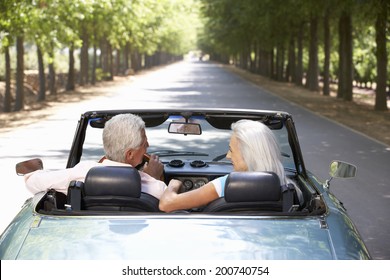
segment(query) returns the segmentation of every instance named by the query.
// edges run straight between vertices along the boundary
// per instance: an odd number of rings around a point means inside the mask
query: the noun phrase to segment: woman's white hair
[[[281,161],[281,150],[274,134],[267,126],[260,122],[249,120],[241,120],[232,124],[233,135],[237,138],[243,159],[247,165],[249,171],[267,171],[276,173],[279,177],[282,185],[291,181],[286,179],[284,168]]]
[[[130,149],[135,149],[141,146],[143,140],[142,137],[142,132],[145,128],[145,124],[141,117],[131,114],[120,114],[113,117],[105,123],[105,126],[103,132],[103,144],[106,158],[115,161],[125,163],[125,156],[126,152]]]

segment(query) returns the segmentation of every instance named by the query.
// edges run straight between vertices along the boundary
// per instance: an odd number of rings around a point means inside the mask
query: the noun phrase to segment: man
[[[81,162],[71,168],[53,171],[39,170],[24,175],[26,186],[33,194],[51,189],[67,194],[69,183],[74,180],[80,181],[84,181],[86,175],[90,168],[101,165],[104,166],[128,166],[135,167],[141,163],[149,145],[145,131],[145,124],[141,117],[131,114],[120,114],[111,118],[105,125],[103,132],[103,145],[105,152],[105,156],[100,162],[90,161]],[[142,188],[142,192],[148,193],[159,199],[166,188],[166,184],[158,179],[162,178],[163,170],[163,165],[155,155],[151,155],[149,161],[140,172]]]

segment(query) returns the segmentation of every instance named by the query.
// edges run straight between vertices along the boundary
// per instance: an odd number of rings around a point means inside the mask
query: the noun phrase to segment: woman
[[[256,121],[246,120],[241,120],[232,124],[232,135],[230,140],[229,149],[226,157],[232,161],[234,171],[264,171],[273,172],[277,174],[282,185],[294,182],[286,177],[283,166],[281,162],[281,152],[277,141],[272,131],[264,124]],[[220,197],[224,197],[224,187],[228,174],[210,182],[199,188],[192,191],[179,194],[177,194],[182,184],[180,180],[171,180],[167,188],[160,199],[159,207],[161,211],[170,212],[181,209],[189,209],[203,206]]]

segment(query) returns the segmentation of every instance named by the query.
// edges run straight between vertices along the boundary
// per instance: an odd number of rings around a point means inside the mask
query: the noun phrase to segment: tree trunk
[[[260,70],[261,62],[261,50],[260,45],[257,41],[256,43],[256,47],[255,52],[256,52],[255,59],[256,57],[255,62],[255,73],[257,74],[261,74],[261,68]]]
[[[239,54],[239,67],[242,69],[246,69],[245,65],[246,63],[246,54],[242,49]]]
[[[66,88],[67,91],[75,90],[75,75],[74,62],[75,64],[74,57],[74,48],[73,43],[69,49],[69,63],[68,76]]]
[[[259,46],[259,50],[258,67],[258,74],[265,76],[266,76],[266,54],[265,56],[266,51],[262,50]]]
[[[243,52],[244,62],[243,60],[244,64],[244,68],[245,70],[249,70],[250,68],[250,49],[249,47],[245,45],[244,48]]]
[[[276,80],[279,81],[283,81],[284,71],[284,54],[285,52],[283,44],[279,44],[278,48],[277,46],[276,63]]]
[[[101,67],[102,71],[104,77],[105,76],[108,68],[107,57],[107,48],[105,39],[103,38],[100,43],[100,51],[101,49],[100,58]]]
[[[92,67],[92,71],[91,84],[94,85],[95,85],[96,81],[96,76],[97,60],[97,49],[96,44],[94,44],[93,49],[93,56]]]
[[[115,64],[114,75],[118,75],[122,73],[121,68],[121,51],[120,49],[116,49]]]
[[[114,70],[113,53],[111,44],[107,41],[108,48],[107,46],[108,51],[107,55],[108,59],[109,75],[108,80],[113,80],[114,78]]]
[[[345,74],[346,80],[344,98],[344,100],[348,101],[352,101],[353,99],[353,45],[352,24],[352,19],[350,14],[348,14],[346,20],[346,42],[345,47],[346,47],[345,51],[346,57],[346,70]]]
[[[272,49],[264,52],[265,58],[265,76],[271,78],[271,76],[273,69],[273,51]]]
[[[5,87],[4,106],[4,112],[10,112],[11,110],[11,63],[9,51],[9,47],[7,46],[6,45],[4,49],[5,55]]]
[[[295,84],[299,86],[302,86],[303,74],[303,48],[304,28],[304,22],[302,22],[299,29],[298,36],[297,45],[298,49],[297,54],[296,75],[296,80]]]
[[[339,50],[339,59],[338,88],[337,97],[342,98],[347,101],[352,101],[353,95],[352,87],[353,85],[353,70],[352,59],[353,55],[352,50],[352,29],[351,16],[344,11],[340,17],[339,28],[339,39],[340,43]]]
[[[57,95],[56,78],[56,74],[54,64],[54,54],[53,47],[52,45],[52,49],[49,51],[50,61],[48,65],[49,71],[49,91],[51,96]]]
[[[93,30],[93,41],[92,39],[93,46],[93,50],[91,72],[91,84],[94,85],[95,85],[96,81],[97,60],[97,38],[96,23],[95,26]]]
[[[24,48],[23,43],[24,45],[24,40],[23,36],[18,36],[17,39],[17,47],[16,45],[17,51],[17,63],[16,84],[16,95],[14,111],[19,111],[23,109],[24,107]]]
[[[343,21],[343,16],[341,16],[340,15],[338,29],[339,27],[339,53],[338,70],[338,74],[337,72],[338,77],[337,98],[343,98],[344,93],[345,91],[344,86],[345,88],[345,80],[343,75],[345,71],[345,55],[344,51],[345,47],[344,48],[345,42],[345,27]]]
[[[323,85],[323,95],[325,96],[329,96],[330,94],[330,45],[331,41],[330,34],[330,21],[329,23],[330,11],[328,7],[325,12],[324,19],[324,54]]]
[[[306,82],[306,86],[309,90],[314,91],[318,91],[319,89],[318,78],[319,73],[318,66],[318,38],[317,34],[318,24],[317,18],[313,15],[310,20],[310,32],[309,55],[309,60],[307,77]]]
[[[44,65],[43,56],[41,49],[37,44],[37,56],[38,60],[39,78],[39,89],[38,96],[37,100],[38,102],[43,101],[46,99],[46,82]]]
[[[125,74],[128,71],[129,67],[129,43],[126,43],[126,45],[123,51],[124,68]]]
[[[133,50],[131,53],[131,67],[134,71],[135,72],[139,72],[137,71],[141,70],[141,64],[139,52],[137,50]]]
[[[104,80],[113,80],[113,65],[112,48],[110,44],[107,39],[103,39],[101,46],[102,44],[101,50],[102,68],[104,77]]]
[[[272,49],[271,49],[269,54],[270,66],[269,70],[270,70],[269,74],[269,78],[274,79],[275,75],[275,62],[274,64],[275,52],[273,47]]]
[[[295,72],[296,64],[295,47],[295,43],[294,36],[295,35],[291,34],[289,45],[288,54],[288,64],[286,70],[286,81],[289,82],[294,82],[296,81]]]
[[[89,43],[89,39],[88,34],[86,29],[84,27],[82,34],[82,45],[80,55],[80,66],[79,81],[79,85],[82,86],[88,83],[89,81],[89,77],[88,73],[89,67],[89,59],[88,55]]]
[[[255,40],[252,46],[254,55],[251,66],[251,72],[253,73],[257,73],[258,71],[258,44],[256,40]]]
[[[375,110],[380,111],[384,111],[388,110],[387,105],[386,87],[387,71],[387,61],[386,38],[386,23],[387,17],[386,0],[380,0],[381,6],[386,8],[379,9],[378,12],[375,26],[376,30],[376,41],[377,49],[376,53],[377,61],[377,77],[376,81],[377,85],[376,90],[375,106]]]
[[[148,69],[153,67],[154,59],[154,55],[148,55],[148,53],[145,57],[145,68]]]

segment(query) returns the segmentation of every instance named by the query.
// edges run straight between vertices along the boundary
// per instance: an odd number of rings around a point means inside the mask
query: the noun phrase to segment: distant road
[[[293,115],[306,162],[306,167],[323,180],[328,179],[328,167],[331,160],[336,159],[350,162],[358,165],[358,174],[356,178],[347,180],[332,180],[331,189],[344,203],[349,213],[363,237],[374,259],[390,259],[390,224],[388,220],[390,216],[390,184],[390,152],[388,147],[345,127],[271,94],[214,64],[203,62],[192,63],[181,62],[135,77],[131,81],[116,83],[104,88],[99,87],[100,94],[93,98],[75,103],[63,104],[46,109],[47,117],[40,120],[35,119],[31,124],[11,129],[0,129],[0,167],[3,183],[0,201],[2,209],[0,231],[4,229],[18,211],[24,200],[30,196],[24,187],[22,178],[15,175],[14,168],[15,163],[28,158],[39,157],[43,159],[45,167],[52,169],[65,167],[67,156],[72,140],[78,118],[82,112],[97,109],[107,109],[131,107],[143,108],[184,107],[216,107],[281,110],[289,112]]]

